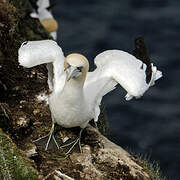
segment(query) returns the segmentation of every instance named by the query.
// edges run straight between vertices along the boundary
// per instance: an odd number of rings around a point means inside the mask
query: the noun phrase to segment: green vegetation
[[[39,179],[36,174],[36,172],[29,162],[26,162],[21,155],[19,151],[15,145],[10,139],[7,135],[6,136],[0,128],[0,179],[11,180],[37,180]]]
[[[135,157],[135,161],[141,166],[142,166],[149,176],[150,176],[151,180],[166,180],[166,178],[162,176],[160,169],[160,167],[158,163],[154,161],[152,163],[150,156],[148,155],[132,155]]]

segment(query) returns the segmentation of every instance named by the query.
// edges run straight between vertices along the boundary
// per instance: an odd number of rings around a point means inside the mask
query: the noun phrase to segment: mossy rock
[[[21,152],[18,150],[16,146],[6,134],[0,129],[0,179],[11,180],[11,179],[16,180],[37,180],[39,179],[36,171],[30,164],[30,163],[21,156]]]

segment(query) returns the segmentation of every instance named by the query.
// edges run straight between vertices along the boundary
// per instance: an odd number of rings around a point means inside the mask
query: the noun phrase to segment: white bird
[[[125,97],[127,101],[133,98],[133,97],[138,98],[142,96],[149,87],[153,85],[156,80],[162,77],[162,73],[158,71],[156,67],[151,64],[152,70],[152,76],[150,82],[146,82],[146,64],[136,58],[128,53],[120,50],[108,50],[96,56],[95,60],[96,68],[93,72],[88,72],[89,68],[88,60],[82,54],[73,54],[69,55],[65,58],[61,49],[54,40],[43,40],[41,41],[29,41],[22,44],[18,52],[20,65],[28,68],[45,63],[51,63],[53,64],[52,68],[48,70],[48,85],[52,92],[49,96],[49,105],[52,117],[52,126],[47,144],[45,149],[47,150],[50,140],[53,139],[58,147],[58,146],[53,135],[54,127],[54,122],[65,128],[70,128],[79,126],[81,129],[79,136],[74,143],[73,146],[80,141],[81,134],[82,130],[86,127],[89,121],[93,119],[97,123],[100,112],[99,107],[103,96],[115,88],[118,83],[128,92]],[[68,153],[73,149],[71,147]]]
[[[31,13],[30,16],[33,18],[37,18],[39,19],[41,23],[44,27],[50,34],[53,38],[55,41],[57,38],[57,32],[56,32],[58,27],[58,23],[56,21],[53,17],[52,13],[47,9],[50,7],[50,3],[49,0],[37,0],[36,4],[37,6],[37,10]]]

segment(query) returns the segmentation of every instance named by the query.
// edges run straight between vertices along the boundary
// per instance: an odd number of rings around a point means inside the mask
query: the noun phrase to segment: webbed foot
[[[78,137],[74,140],[70,139],[68,140],[64,143],[63,144],[63,145],[59,147],[62,148],[63,148],[66,154],[67,155],[73,152],[74,151],[82,153],[81,143],[80,138],[81,140],[81,136],[83,129],[81,129]]]
[[[62,144],[62,143],[61,139],[57,137],[58,138],[55,138],[54,133],[54,124],[53,122],[50,132],[45,136],[41,137],[33,142],[38,146],[40,146],[44,148],[46,150],[44,151],[52,149],[57,150],[55,149],[60,149],[60,147]]]

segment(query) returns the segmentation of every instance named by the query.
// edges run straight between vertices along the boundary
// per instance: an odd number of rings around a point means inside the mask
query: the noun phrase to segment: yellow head
[[[66,71],[66,76],[67,74],[66,80],[68,81],[72,79],[84,82],[86,77],[86,73],[88,72],[89,68],[89,63],[85,56],[84,56],[80,54],[74,53],[69,55],[68,55],[65,60],[64,66]]]

